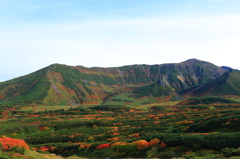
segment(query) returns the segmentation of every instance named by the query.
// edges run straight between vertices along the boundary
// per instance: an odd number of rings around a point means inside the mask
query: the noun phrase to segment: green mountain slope
[[[180,93],[180,94],[184,95],[188,94],[189,95],[198,97],[203,96],[215,96],[234,95],[240,95],[240,72],[236,70],[229,70],[229,71],[225,73],[221,76],[215,79],[208,83],[185,90]]]
[[[176,93],[174,89],[168,86],[162,86],[160,82],[158,81],[148,85],[139,87],[133,87],[129,88],[124,91],[124,90],[118,92],[107,96],[105,100],[103,100],[102,104],[113,105],[135,105],[148,104],[166,101],[173,100],[178,100],[182,98]]]
[[[115,97],[116,102],[119,97],[114,96],[129,93],[131,94],[125,97],[129,98],[125,103],[134,102],[140,98],[152,96],[157,97],[175,96],[176,92],[209,82],[221,76],[221,75],[227,71],[208,62],[202,61],[195,59],[191,59],[181,63],[177,63],[156,65],[133,65],[120,67],[104,68],[97,67],[89,68],[81,66],[70,66],[58,64],[54,64],[30,74],[8,81],[0,83],[0,105],[67,105],[90,104],[100,104],[109,99]]]
[[[220,105],[220,103],[223,104],[239,104],[240,102],[234,100],[222,98],[223,97],[212,96],[209,96],[205,97],[198,97],[187,99],[177,104],[178,105],[195,105],[192,107],[195,107],[197,105],[203,105],[207,104],[206,105],[219,103]]]

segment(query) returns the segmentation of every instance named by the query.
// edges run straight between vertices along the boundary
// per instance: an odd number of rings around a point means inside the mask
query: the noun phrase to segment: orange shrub
[[[112,142],[114,141],[117,141],[123,139],[120,137],[113,137],[115,138],[110,138],[106,140]]]
[[[150,143],[145,140],[140,140],[132,142],[137,144],[137,149],[140,149],[138,150],[143,149],[144,149],[150,146]]]
[[[39,148],[39,150],[44,151],[52,151],[56,148],[53,146],[43,146]]]
[[[92,144],[84,144],[86,145],[81,144],[80,145],[79,149],[84,149],[89,150],[89,148],[90,148]]]
[[[112,135],[119,135],[121,133],[112,133]]]
[[[156,138],[155,138],[153,139],[148,143],[152,146],[153,145],[155,145],[160,143],[160,140]]]
[[[21,148],[26,148],[24,149],[29,150],[29,146],[26,144],[24,140],[11,138],[7,137],[5,138],[0,138],[0,143],[2,144],[3,148],[3,150],[7,150],[12,147],[15,146],[17,146]]]

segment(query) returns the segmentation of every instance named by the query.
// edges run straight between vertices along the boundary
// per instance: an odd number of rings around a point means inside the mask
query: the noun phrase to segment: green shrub
[[[192,148],[193,153],[194,152],[199,150],[202,149],[201,145],[197,144],[194,144]]]
[[[183,144],[183,140],[181,134],[179,133],[170,133],[166,135],[161,139],[164,141],[165,144],[166,142],[167,146],[179,146]]]
[[[13,146],[9,148],[9,151],[16,153],[23,154],[25,154],[25,148],[17,146]]]
[[[233,156],[240,156],[240,149],[231,148],[227,147],[223,148],[221,151],[223,154],[224,155],[228,157]]]

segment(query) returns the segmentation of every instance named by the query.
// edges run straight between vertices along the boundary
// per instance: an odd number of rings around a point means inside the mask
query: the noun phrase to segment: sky
[[[31,73],[55,63],[65,64],[72,66],[81,65],[87,67],[116,67],[125,65],[140,64],[151,64],[178,63],[193,58],[210,62],[218,66],[228,66],[236,69],[240,69],[238,55],[240,52],[240,0],[20,0],[0,0],[0,78],[0,82],[8,80]]]

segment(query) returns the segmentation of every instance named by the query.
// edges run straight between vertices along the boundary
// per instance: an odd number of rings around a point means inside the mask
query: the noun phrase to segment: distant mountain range
[[[123,105],[138,105],[173,100],[179,100],[191,96],[217,96],[240,95],[240,72],[227,67],[220,67],[208,62],[195,59],[190,59],[180,63],[174,63],[154,65],[131,65],[127,66],[106,68],[96,67],[88,68],[81,66],[70,66],[59,64],[54,64],[30,74],[11,80],[0,83],[0,105],[4,105],[8,106],[15,105],[69,105],[92,104]]]

